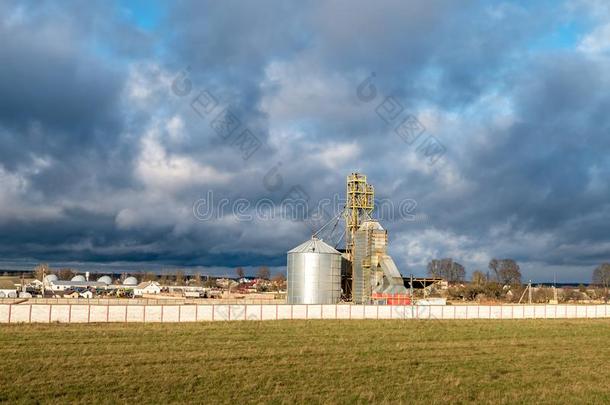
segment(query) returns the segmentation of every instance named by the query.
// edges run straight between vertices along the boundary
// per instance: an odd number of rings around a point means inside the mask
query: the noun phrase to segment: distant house
[[[4,279],[0,279],[0,298],[16,298],[17,296],[17,288],[13,281]]]
[[[62,291],[64,292],[63,297],[66,298],[71,298],[75,299],[80,297],[79,292],[69,289]]]
[[[143,282],[134,287],[133,293],[135,297],[140,297],[146,294],[160,294],[161,290],[161,287],[159,283],[155,281],[149,281],[147,282]]]
[[[85,298],[89,299],[93,298],[94,295],[92,291],[88,290],[82,292],[80,292],[79,295],[81,298]]]

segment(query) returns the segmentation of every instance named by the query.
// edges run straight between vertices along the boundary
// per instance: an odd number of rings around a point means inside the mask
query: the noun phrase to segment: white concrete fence
[[[187,322],[208,321],[318,319],[485,319],[533,319],[610,318],[610,305],[509,305],[487,306],[472,305],[442,306],[400,306],[348,305],[344,304],[332,305],[243,304],[235,305],[222,304],[212,305],[139,305],[52,304],[2,304],[0,308],[0,323],[51,323],[55,322],[70,323],[145,322]]]

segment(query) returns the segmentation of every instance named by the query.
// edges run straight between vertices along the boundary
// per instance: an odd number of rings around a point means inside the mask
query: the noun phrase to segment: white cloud
[[[584,37],[578,46],[578,49],[584,52],[594,54],[599,54],[604,53],[610,51],[610,23],[607,23],[596,28],[589,34]]]
[[[61,207],[53,206],[46,203],[36,190],[32,190],[27,176],[32,173],[36,173],[48,163],[42,159],[34,159],[34,166],[28,170],[16,173],[10,172],[0,166],[0,208],[0,219],[13,220],[17,219],[26,221],[40,219],[56,219],[61,217]]]
[[[167,132],[172,140],[176,141],[184,139],[184,122],[179,115],[175,115],[167,122],[166,127]]]
[[[163,69],[159,64],[151,62],[138,62],[130,65],[128,71],[128,78],[126,82],[125,93],[127,97],[127,102],[132,108],[134,104],[139,107],[151,106],[155,101],[159,101],[163,97],[168,103],[170,100],[170,95],[169,91],[173,78],[171,73]]]
[[[314,160],[328,168],[334,170],[340,168],[347,163],[356,159],[360,154],[361,150],[358,144],[352,143],[327,143],[319,146],[318,151],[313,153]]]
[[[159,140],[156,129],[151,129],[141,140],[141,150],[136,162],[136,176],[151,189],[161,192],[174,192],[189,187],[224,184],[228,183],[232,178],[231,174],[222,172],[210,165],[200,164],[191,157],[186,155],[168,153]]]

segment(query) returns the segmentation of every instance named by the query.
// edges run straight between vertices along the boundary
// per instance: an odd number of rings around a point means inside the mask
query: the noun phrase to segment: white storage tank
[[[136,278],[132,276],[126,277],[122,284],[125,286],[135,286],[139,283],[138,282]]]
[[[110,276],[105,275],[98,278],[98,280],[96,281],[104,283],[108,285],[112,284],[112,280]]]
[[[341,253],[318,238],[312,238],[288,252],[287,265],[287,304],[335,304],[339,302],[341,297]]]

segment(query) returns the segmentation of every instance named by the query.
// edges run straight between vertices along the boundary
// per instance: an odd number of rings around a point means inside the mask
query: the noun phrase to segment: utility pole
[[[528,293],[528,298],[530,305],[532,302],[532,295],[531,284],[531,280],[529,280],[529,282],[526,288],[523,292],[518,302],[518,304],[521,304],[521,302],[527,291]]]
[[[411,272],[410,277],[410,294],[411,312],[411,319],[413,319],[414,313],[414,298],[413,293],[414,295],[413,280],[413,275]]]
[[[413,295],[414,291],[413,284],[413,274],[410,274],[410,291],[411,301],[413,301]]]
[[[46,286],[47,281],[46,278],[46,267],[43,267],[42,270],[42,298],[45,298]]]

